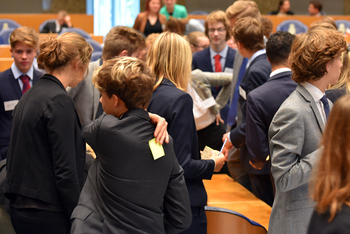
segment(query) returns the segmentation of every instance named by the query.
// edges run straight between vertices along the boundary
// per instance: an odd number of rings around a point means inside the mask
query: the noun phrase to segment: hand
[[[224,137],[222,139],[224,143],[225,141],[227,139],[227,142],[226,143],[223,150],[222,149],[222,154],[225,156],[226,160],[227,160],[229,152],[230,149],[234,148],[233,144],[229,141],[228,137],[228,133],[226,133],[222,136]]]
[[[218,156],[219,152],[215,150],[213,150],[211,154],[211,159],[213,159],[215,163],[214,172],[219,172],[225,163],[226,159],[222,153],[219,155]]]
[[[72,27],[71,18],[69,15],[66,15],[64,19],[66,24],[67,24],[68,27]]]
[[[167,126],[168,124],[165,119],[155,114],[149,113],[149,116],[152,123],[156,125],[156,128],[154,134],[157,143],[162,144],[163,144],[164,140],[167,143],[169,143],[169,135],[167,131]]]
[[[260,170],[264,167],[265,163],[261,162],[254,162],[250,160],[249,159],[249,164],[255,169]]]
[[[215,117],[216,121],[216,125],[219,125],[220,121],[223,125],[224,123],[224,122],[222,118],[221,117],[220,113],[218,113]]]

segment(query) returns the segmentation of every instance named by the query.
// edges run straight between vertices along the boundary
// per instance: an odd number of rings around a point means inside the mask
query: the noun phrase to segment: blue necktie
[[[327,120],[329,115],[330,110],[328,101],[326,97],[327,96],[323,96],[320,100],[323,104],[326,117]]]
[[[245,73],[248,60],[248,58],[243,58],[243,59],[239,72],[237,81],[232,99],[230,106],[230,108],[228,114],[227,122],[229,125],[230,126],[234,125],[236,123],[237,109],[239,94],[239,87],[243,77]]]

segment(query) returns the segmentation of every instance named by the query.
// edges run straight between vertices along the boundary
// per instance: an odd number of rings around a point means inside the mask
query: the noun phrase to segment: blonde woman
[[[211,179],[212,175],[214,171],[219,171],[223,165],[225,160],[224,156],[212,157],[212,160],[200,160],[197,135],[193,114],[193,101],[189,94],[185,93],[191,73],[191,66],[192,56],[189,43],[183,38],[175,33],[166,32],[159,35],[152,45],[148,53],[147,59],[147,63],[156,77],[156,82],[152,96],[148,107],[148,111],[155,113],[164,117],[168,123],[168,131],[174,141],[174,148],[177,159],[184,170],[185,179],[190,198],[192,213],[192,222],[191,227],[184,233],[206,233],[207,224],[204,207],[207,202],[207,195],[201,179]]]

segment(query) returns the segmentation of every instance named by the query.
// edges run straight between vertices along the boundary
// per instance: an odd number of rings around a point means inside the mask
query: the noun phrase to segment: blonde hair
[[[91,56],[93,49],[89,43],[81,36],[72,32],[68,32],[63,34],[56,38],[52,36],[47,37],[40,46],[40,53],[37,60],[39,68],[44,70],[51,74],[55,70],[62,69],[70,63],[74,61],[79,61],[82,67],[86,67],[90,61]]]
[[[182,90],[186,90],[191,71],[192,55],[189,43],[187,40],[175,33],[168,32],[164,32],[157,37],[151,46],[147,56],[147,63],[157,79],[154,90],[161,84],[164,78],[169,79],[178,88]]]
[[[208,24],[210,23],[217,22],[221,22],[224,24],[226,31],[226,41],[230,39],[231,35],[231,30],[229,21],[225,14],[225,12],[221,11],[214,11],[207,16],[204,24],[205,28],[205,33],[207,37],[208,36],[209,26]]]
[[[341,58],[343,65],[343,66],[341,69],[341,71],[339,79],[337,84],[330,87],[330,89],[336,89],[345,87],[347,93],[350,93],[350,63],[349,65],[350,59],[348,53],[349,52],[344,52],[343,54],[342,52]]]
[[[39,36],[37,32],[32,28],[26,27],[27,26],[23,26],[18,28],[17,28],[11,33],[10,38],[10,42],[11,48],[14,48],[17,42],[21,42],[28,46],[32,47],[32,48],[36,49],[38,48]]]
[[[226,17],[230,20],[234,18],[239,19],[246,17],[259,18],[261,15],[257,5],[254,1],[248,1],[241,0],[234,2],[232,5],[227,8],[226,13]]]
[[[152,76],[149,68],[144,62],[136,58],[123,56],[108,60],[95,72],[92,81],[95,87],[101,92],[105,92],[110,99],[113,94],[119,97],[124,102],[127,109],[133,109],[137,108],[146,109],[153,93],[153,87],[155,80],[154,76]]]
[[[313,180],[311,181],[310,186],[312,192],[311,196],[316,202],[316,211],[320,213],[325,213],[329,208],[330,215],[329,222],[333,220],[336,214],[341,208],[343,204],[350,206],[350,148],[349,144],[350,138],[350,122],[348,118],[350,114],[350,95],[345,95],[335,102],[334,106],[330,114],[322,139],[321,144],[324,148],[318,166],[314,171],[312,176]]]

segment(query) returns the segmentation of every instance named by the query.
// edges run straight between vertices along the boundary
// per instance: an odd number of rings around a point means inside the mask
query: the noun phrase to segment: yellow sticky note
[[[165,155],[163,147],[161,144],[156,143],[155,138],[149,141],[149,146],[153,156],[154,160],[156,160],[164,156]]]

